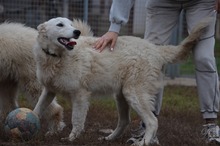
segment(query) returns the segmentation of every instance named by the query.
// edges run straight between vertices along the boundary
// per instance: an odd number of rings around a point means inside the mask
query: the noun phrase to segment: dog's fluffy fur
[[[17,102],[17,98],[20,93],[26,97],[30,106],[34,108],[35,104],[36,104],[41,93],[42,87],[37,80],[36,73],[36,64],[34,59],[33,50],[33,46],[35,43],[38,34],[37,30],[23,25],[19,23],[10,23],[6,22],[1,24],[0,25],[0,86],[0,123],[2,123],[7,113],[19,106]],[[63,119],[63,108],[54,100],[50,105],[45,114],[45,118],[49,121],[48,126],[50,133],[62,130],[64,126]],[[92,35],[89,27],[82,22],[78,20],[73,20],[73,26],[76,26],[80,31],[82,28],[82,35],[87,34]]]
[[[120,136],[129,122],[129,107],[132,107],[138,114],[146,125],[145,137],[135,145],[148,145],[151,139],[156,133],[158,126],[157,118],[153,114],[154,109],[153,106],[155,98],[155,95],[158,91],[158,77],[161,72],[162,66],[168,63],[172,63],[186,58],[206,27],[207,23],[202,23],[195,28],[192,32],[180,45],[176,46],[169,45],[165,46],[161,46],[155,45],[145,40],[135,37],[127,36],[119,37],[113,52],[106,49],[101,53],[95,51],[92,47],[97,38],[93,37],[79,37],[79,39],[75,40],[76,44],[73,50],[69,50],[64,46],[55,40],[61,36],[65,37],[65,33],[59,33],[62,28],[56,27],[57,23],[62,23],[65,25],[69,25],[65,20],[61,19],[59,22],[53,21],[49,21],[38,26],[39,34],[37,39],[37,43],[34,49],[35,58],[37,63],[37,77],[44,87],[38,102],[34,110],[37,114],[42,115],[43,112],[51,102],[56,94],[62,94],[63,96],[72,100],[72,130],[68,137],[62,139],[72,141],[78,137],[80,133],[84,130],[84,125],[89,105],[88,98],[94,94],[100,93],[111,94],[116,98],[119,115],[119,119],[117,127],[112,134],[104,138],[106,140],[112,140]],[[44,53],[46,48],[51,54]],[[67,33],[66,37],[70,37]],[[74,27],[70,29],[73,31]]]

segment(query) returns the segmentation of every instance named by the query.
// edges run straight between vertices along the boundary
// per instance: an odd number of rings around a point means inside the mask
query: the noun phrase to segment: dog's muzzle
[[[73,33],[73,37],[74,39],[78,39],[81,33],[79,30],[74,30]]]
[[[65,46],[68,50],[72,50],[77,43],[75,43],[77,42],[73,40],[78,39],[81,33],[79,30],[74,30],[73,33],[73,38],[70,38],[60,37],[57,39],[59,43]]]

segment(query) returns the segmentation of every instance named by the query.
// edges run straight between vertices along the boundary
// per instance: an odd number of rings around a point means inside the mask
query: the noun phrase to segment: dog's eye
[[[61,23],[58,23],[57,25],[58,27],[62,27],[65,26]]]

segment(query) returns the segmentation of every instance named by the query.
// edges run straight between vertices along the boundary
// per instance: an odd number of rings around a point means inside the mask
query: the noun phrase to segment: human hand
[[[99,52],[103,51],[105,47],[109,44],[110,44],[110,49],[112,52],[114,48],[118,37],[118,33],[114,32],[110,32],[110,31],[106,33],[96,41],[93,47],[94,48],[97,50],[99,50]]]

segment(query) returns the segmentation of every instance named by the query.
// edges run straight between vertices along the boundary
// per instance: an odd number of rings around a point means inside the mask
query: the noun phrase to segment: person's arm
[[[134,0],[113,0],[113,1],[110,11],[109,19],[111,23],[110,26],[109,31],[111,31],[119,33],[120,30],[122,25],[124,25],[128,22],[130,13],[130,11],[134,3]]]
[[[111,51],[114,48],[122,25],[126,24],[128,21],[130,13],[130,11],[134,3],[134,0],[113,0],[112,6],[111,7],[109,19],[110,21],[110,26],[108,32],[107,32],[95,42],[94,47],[96,49],[100,51],[101,52],[109,43],[110,45]]]

